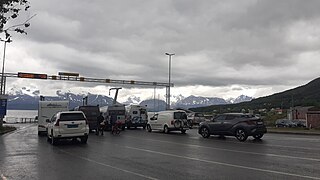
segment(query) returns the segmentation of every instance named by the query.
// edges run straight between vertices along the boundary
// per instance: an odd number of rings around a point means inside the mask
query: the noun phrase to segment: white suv
[[[81,111],[62,111],[64,112],[59,112],[54,115],[51,119],[52,120],[48,120],[47,133],[47,138],[54,146],[58,141],[60,139],[73,139],[80,138],[82,143],[86,143],[88,138],[89,130],[89,126],[86,118],[83,112]]]

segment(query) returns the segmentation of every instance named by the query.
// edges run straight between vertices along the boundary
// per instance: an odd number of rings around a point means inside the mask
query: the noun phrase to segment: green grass
[[[285,132],[299,133],[312,134],[320,134],[320,129],[316,129],[300,128],[299,127],[293,128],[280,128],[272,127],[268,127],[268,131],[271,132],[280,132],[278,133]]]
[[[0,127],[0,135],[10,132],[16,130],[16,128],[11,126],[2,126],[4,127]]]

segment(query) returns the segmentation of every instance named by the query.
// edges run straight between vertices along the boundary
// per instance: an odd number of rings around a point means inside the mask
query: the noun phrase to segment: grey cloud
[[[44,0],[40,1],[32,0],[32,10],[38,14],[33,20],[28,36],[21,38],[26,42],[31,41],[37,45],[27,48],[39,58],[46,60],[50,71],[66,71],[77,72],[89,77],[108,77],[114,79],[127,79],[164,82],[168,82],[168,57],[163,53],[168,52],[175,52],[172,63],[172,79],[176,86],[196,85],[219,86],[229,86],[233,84],[250,85],[264,85],[268,86],[292,84],[291,80],[298,83],[304,80],[313,78],[318,75],[317,70],[309,70],[308,75],[291,74],[292,71],[296,72],[298,64],[301,60],[299,55],[304,52],[317,51],[319,44],[297,45],[287,40],[288,28],[297,21],[312,21],[320,18],[320,1],[311,1],[286,0],[281,1],[271,0],[249,0],[245,1],[229,0],[225,1],[165,0],[133,0],[121,1],[113,0],[79,1],[69,0],[59,4],[55,1]]]

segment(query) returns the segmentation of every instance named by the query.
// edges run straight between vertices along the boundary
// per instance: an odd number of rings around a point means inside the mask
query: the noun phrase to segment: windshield
[[[82,113],[68,113],[64,114],[61,114],[60,117],[60,121],[80,121],[85,120],[85,118]]]

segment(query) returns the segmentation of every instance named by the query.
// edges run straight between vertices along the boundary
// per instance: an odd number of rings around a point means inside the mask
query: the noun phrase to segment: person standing
[[[101,112],[97,118],[97,126],[96,135],[99,135],[101,131],[101,135],[103,135],[103,133],[105,125],[104,116],[103,118],[102,114]]]

